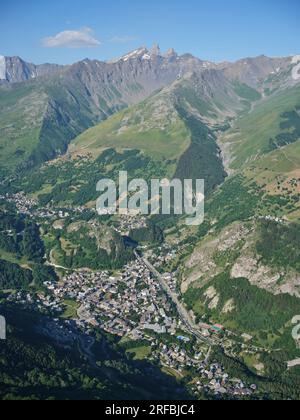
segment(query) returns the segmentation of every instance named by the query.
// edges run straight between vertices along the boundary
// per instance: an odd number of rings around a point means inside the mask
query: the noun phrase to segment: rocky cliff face
[[[53,64],[49,64],[37,65],[23,61],[20,57],[6,57],[0,56],[0,82],[17,83],[26,81],[34,79],[40,76],[51,75],[57,72],[64,67],[57,65]]]
[[[292,63],[292,57],[274,58],[263,56],[243,59],[235,62],[227,62],[216,64],[198,59],[190,54],[178,55],[174,49],[170,49],[163,55],[158,45],[154,45],[149,51],[145,46],[133,51],[116,60],[105,62],[94,60],[84,60],[71,66],[61,66],[54,64],[47,64],[37,65],[26,62],[19,57],[4,57],[0,55],[0,81],[12,83],[22,82],[44,76],[48,76],[66,70],[66,77],[87,73],[88,77],[82,81],[99,82],[113,81],[117,83],[121,81],[124,84],[134,78],[148,86],[155,81],[155,87],[160,88],[170,83],[187,72],[196,71],[203,69],[220,69],[229,80],[237,80],[257,89],[268,77],[275,77],[290,70]]]
[[[237,80],[250,86],[256,89],[260,87],[265,82],[268,77],[277,76],[287,71],[291,65],[291,57],[283,58],[271,58],[263,55],[255,58],[248,58],[232,63],[223,63],[218,66],[219,69],[223,71],[226,77],[232,80]]]
[[[85,60],[75,64],[68,69],[64,74],[64,80],[72,80],[77,82],[84,86],[87,92],[97,106],[99,105],[99,98],[104,99],[111,105],[116,102],[120,105],[131,105],[145,99],[155,91],[169,85],[181,77],[188,72],[200,71],[213,66],[213,64],[204,62],[192,56],[187,55],[179,57],[174,50],[169,50],[164,56],[157,45],[150,50],[143,47],[128,54],[112,62],[102,62],[94,60]]]

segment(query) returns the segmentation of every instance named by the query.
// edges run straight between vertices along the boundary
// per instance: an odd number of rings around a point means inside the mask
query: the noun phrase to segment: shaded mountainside
[[[182,180],[187,179],[204,179],[205,183],[206,193],[208,194],[224,181],[226,175],[220,155],[220,151],[217,145],[215,136],[205,125],[199,122],[196,118],[185,113],[185,111],[179,108],[179,112],[191,132],[191,144],[184,154],[180,157],[175,174],[175,177]]]
[[[1,305],[1,313],[7,317],[9,335],[6,342],[1,343],[0,352],[0,400],[13,400],[17,399],[36,400],[89,400],[140,399],[182,399],[189,398],[183,387],[174,380],[146,362],[135,362],[131,360],[112,338],[99,334],[93,349],[98,367],[92,366],[84,359],[76,343],[67,351],[49,338],[40,334],[37,327],[50,321],[46,318],[42,318],[37,314],[25,312],[17,308]]]

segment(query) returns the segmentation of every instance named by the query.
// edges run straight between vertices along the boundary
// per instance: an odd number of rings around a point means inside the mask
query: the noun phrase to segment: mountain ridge
[[[0,55],[1,62],[0,63],[0,83],[19,83],[34,79],[39,77],[48,76],[56,73],[60,71],[64,66],[59,66],[61,65],[47,63],[38,65],[32,63],[28,63],[18,56],[6,57]]]
[[[264,55],[242,58],[235,61],[226,61],[218,63],[205,60],[188,53],[180,55],[172,48],[162,54],[159,46],[156,44],[150,49],[143,46],[129,52],[122,56],[115,59],[107,60],[100,60],[96,58],[92,59],[86,58],[70,64],[62,65],[50,63],[35,64],[24,60],[19,56],[4,56],[0,54],[0,59],[5,59],[7,68],[11,68],[20,66],[25,71],[23,76],[20,71],[11,74],[8,72],[7,82],[21,82],[45,75],[54,73],[61,70],[67,69],[80,63],[87,61],[91,61],[103,64],[113,65],[123,61],[124,62],[137,59],[149,60],[157,58],[170,59],[191,59],[194,63],[198,62],[206,68],[210,67],[224,70],[229,74],[236,72],[238,67],[245,66],[255,66],[261,73],[264,66],[266,71],[261,74],[264,75],[276,70],[276,66],[281,65],[285,66],[288,61],[291,64],[295,56],[277,57],[271,57]]]
[[[203,61],[189,54],[180,56],[172,49],[163,55],[157,45],[150,50],[144,47],[132,52],[112,63],[86,59],[66,66],[28,64],[19,58],[5,58],[5,72],[0,62],[0,74],[6,74],[7,80],[0,85],[0,128],[4,134],[0,144],[3,156],[1,161],[4,167],[15,169],[28,169],[66,153],[70,142],[86,130],[100,123],[121,110],[140,103],[161,89],[167,89],[177,82],[184,83],[188,78],[190,86],[182,90],[185,96],[193,96],[195,90],[198,97],[196,107],[189,102],[189,110],[208,124],[213,120],[219,119],[222,125],[224,120],[234,118],[237,113],[260,97],[293,85],[298,82],[292,79],[292,58],[273,59],[264,56],[242,60],[235,63],[217,64]],[[34,109],[34,114],[31,118],[28,109]],[[201,112],[196,108],[200,106],[200,96],[202,101]],[[15,123],[18,115],[19,125]],[[213,78],[216,84],[213,89]],[[237,102],[237,97],[243,98]],[[7,121],[13,122],[7,125]]]

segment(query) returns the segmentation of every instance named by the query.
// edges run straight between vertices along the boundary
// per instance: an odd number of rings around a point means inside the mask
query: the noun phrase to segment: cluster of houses
[[[90,210],[85,207],[79,206],[72,208],[66,208],[62,209],[58,208],[42,207],[38,207],[38,202],[36,199],[26,196],[24,192],[20,192],[15,194],[7,194],[4,196],[0,195],[0,199],[5,200],[15,205],[18,213],[22,214],[27,215],[33,218],[44,219],[58,218],[59,219],[65,219],[69,217],[73,214],[83,214]]]
[[[7,194],[4,196],[0,196],[1,201],[2,200],[6,200],[7,202],[14,203],[16,207],[18,212],[22,214],[32,215],[32,208],[33,208],[37,206],[37,202],[35,199],[27,197],[23,192],[19,192],[21,193],[12,194],[12,195]]]
[[[22,291],[18,291],[20,292],[13,293],[7,297],[8,301],[17,303],[25,307],[30,307],[28,308],[34,309],[42,313],[49,315],[57,316],[61,314],[64,310],[61,300],[51,294],[47,294],[40,292],[34,295],[30,293]],[[47,284],[50,289],[54,286],[49,282]]]
[[[131,231],[140,229],[148,227],[147,226],[147,220],[146,218],[141,216],[139,217],[135,217],[128,215],[120,215],[118,219],[118,224],[115,228],[116,231],[120,234],[124,236],[128,236]]]
[[[280,224],[284,224],[285,222],[286,221],[278,217],[275,217],[271,215],[266,215],[268,216],[263,216],[259,217],[259,220],[268,221],[274,222]]]
[[[113,335],[130,340],[147,342],[151,351],[149,360],[184,375],[185,371],[192,371],[196,379],[193,383],[194,394],[205,392],[216,395],[250,396],[257,390],[255,385],[247,386],[239,379],[230,378],[220,364],[208,365],[205,355],[207,344],[198,341],[194,346],[187,347],[190,340],[189,333],[172,303],[159,282],[141,260],[134,260],[117,273],[106,271],[93,272],[86,269],[77,270],[64,276],[58,283],[48,282],[43,283],[48,292],[29,293],[21,291],[10,295],[10,300],[35,309],[49,317],[48,322],[39,327],[40,332],[54,339],[67,349],[82,339],[78,335],[80,331],[89,332],[93,326]],[[43,208],[37,210],[35,201],[27,198],[24,193],[2,198],[15,203],[19,212],[42,218],[64,219],[76,212],[85,212],[84,207],[70,210]],[[176,258],[179,251],[179,244],[172,246],[164,244],[153,250],[147,249],[144,254],[158,270]],[[132,230],[147,227],[146,219],[122,216],[117,230],[123,235],[127,235]],[[177,283],[176,276],[166,273],[162,275],[172,292],[176,293]],[[74,311],[68,314],[69,320],[61,320],[63,314],[65,318],[67,301],[73,305]],[[212,333],[209,326],[201,325],[203,337],[210,337]],[[172,337],[171,343],[166,343],[166,336]],[[221,330],[222,326],[213,327]]]
[[[199,371],[200,373],[200,378],[195,385],[194,390],[196,392],[202,393],[203,392],[217,396],[227,395],[231,396],[244,397],[250,396],[257,390],[257,386],[253,384],[249,386],[244,383],[241,379],[235,378],[231,378],[229,374],[225,372],[225,370],[222,365],[217,363],[209,365],[205,365],[204,362],[200,367]]]
[[[175,245],[164,244],[159,246],[154,250],[155,249],[148,249],[145,253],[144,251],[144,256],[149,260],[154,267],[158,269],[163,266],[164,266],[176,258],[177,255],[179,250],[180,250],[179,246]]]
[[[193,390],[196,395],[204,392],[215,395],[250,396],[256,391],[255,385],[247,386],[239,379],[230,378],[221,365],[215,364],[208,366],[205,356],[207,345],[199,343],[187,348],[186,344],[190,342],[189,334],[183,335],[184,327],[179,319],[172,311],[171,305],[160,285],[152,276],[149,270],[139,260],[126,265],[121,273],[114,275],[107,271],[95,272],[88,270],[79,270],[66,276],[58,283],[44,282],[50,293],[40,293],[36,296],[26,293],[19,292],[11,296],[11,300],[39,309],[39,311],[52,316],[48,322],[39,327],[40,332],[54,339],[65,348],[70,348],[79,340],[78,331],[90,332],[91,327],[98,327],[111,334],[134,341],[141,340],[148,343],[151,352],[147,359],[153,362],[182,374],[191,370],[197,381],[193,383]],[[77,315],[72,319],[63,321],[58,318],[65,309],[64,305],[69,299],[77,304]],[[172,344],[166,344],[165,338],[166,334],[173,337]]]
[[[152,331],[158,334],[169,333],[174,335],[180,322],[170,315],[171,306],[159,283],[155,280],[148,269],[137,260],[124,267],[123,271],[116,276],[112,276],[108,271],[94,272],[86,270],[81,270],[68,275],[58,284],[45,284],[55,297],[60,300],[71,299],[77,302],[79,307],[77,312],[78,322],[100,327],[110,333],[122,337],[134,331],[134,335],[143,338],[143,331]]]
[[[164,366],[175,370],[180,373],[184,372],[186,369],[191,368],[198,369],[200,365],[200,360],[202,356],[203,358],[202,352],[196,351],[189,352],[180,344],[183,342],[188,342],[189,338],[185,337],[177,336],[177,344],[172,343],[168,345],[161,343],[157,351],[153,353],[153,358],[157,360]]]

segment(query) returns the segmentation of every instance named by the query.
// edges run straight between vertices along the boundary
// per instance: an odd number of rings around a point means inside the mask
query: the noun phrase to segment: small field
[[[13,264],[16,264],[23,268],[30,269],[30,267],[26,258],[22,257],[23,258],[19,259],[13,254],[0,249],[0,260],[4,260],[9,262]]]
[[[67,299],[63,301],[63,306],[64,304],[65,310],[63,314],[62,313],[62,318],[65,319],[73,319],[77,318],[77,311],[79,307],[79,305],[77,302],[72,300]]]
[[[134,355],[134,360],[142,360],[146,359],[150,356],[151,352],[151,348],[147,346],[143,346],[141,347],[140,347],[129,349],[128,348],[127,353]]]

